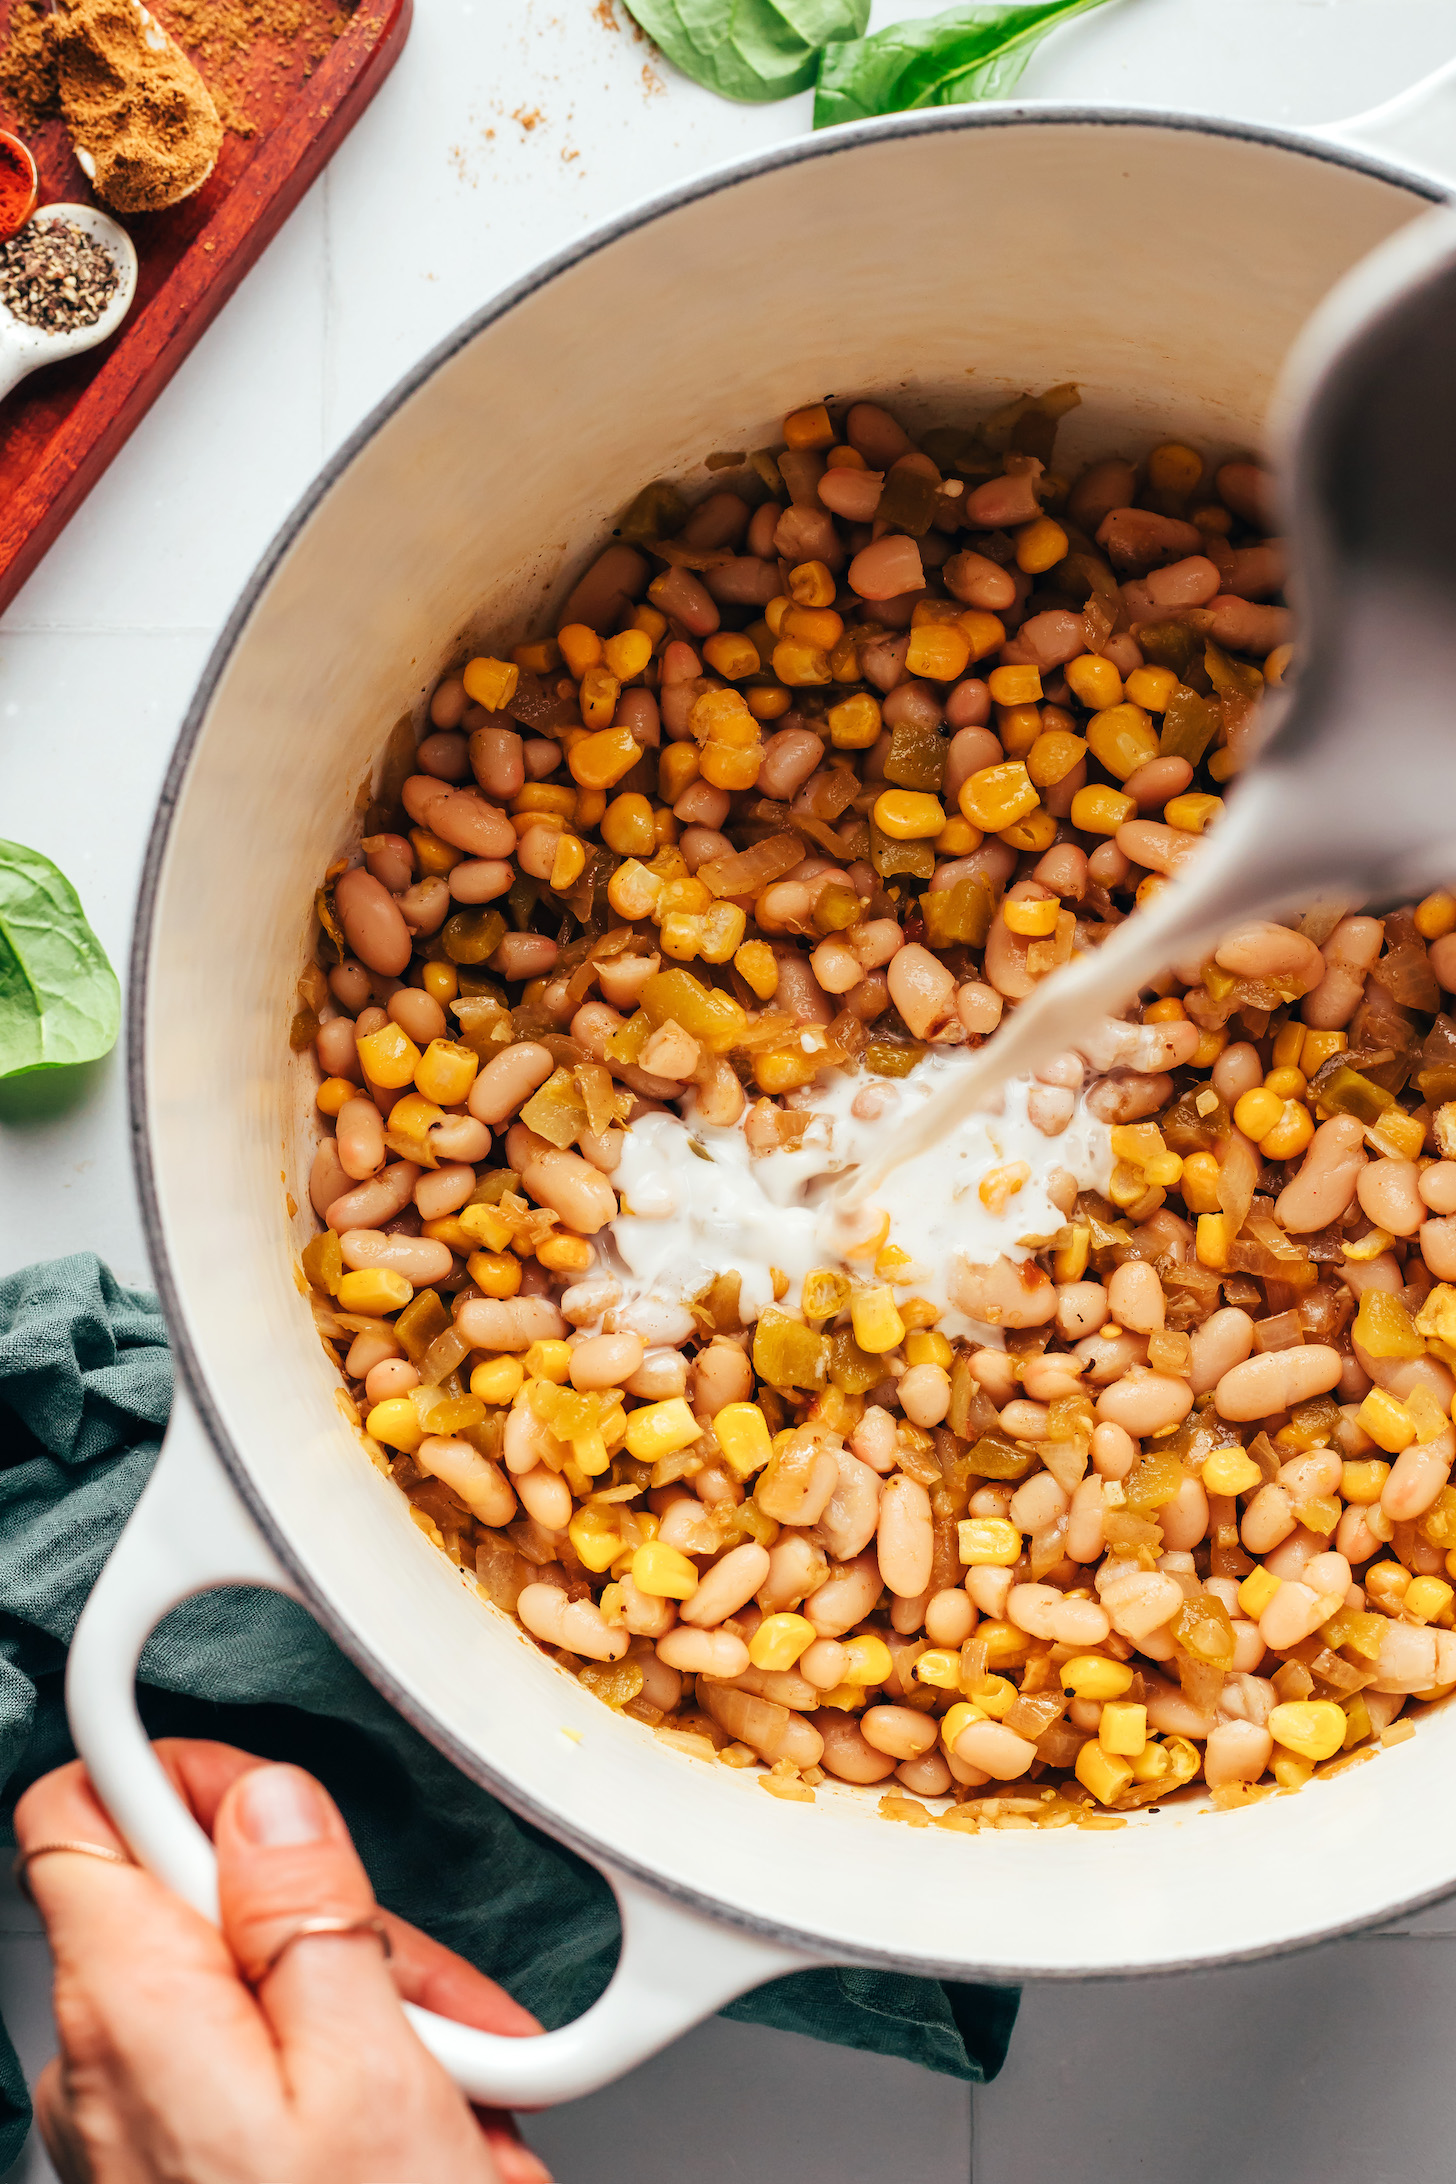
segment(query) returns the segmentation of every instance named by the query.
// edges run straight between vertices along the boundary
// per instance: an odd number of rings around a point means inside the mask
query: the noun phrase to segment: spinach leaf
[[[874,36],[828,47],[821,56],[814,115],[815,129],[897,111],[1006,97],[1019,78],[1036,43],[1054,26],[1103,2],[1099,0],[970,0],[937,16],[895,24]]]
[[[53,863],[35,850],[0,839],[0,1079],[22,1071],[91,1061],[108,1052],[116,1040],[120,1022],[120,992],[115,972],[87,922],[74,889]]]
[[[747,102],[776,101],[813,85],[820,51],[834,41],[859,38],[868,22],[870,0],[626,0],[632,14],[681,73],[721,95]]]

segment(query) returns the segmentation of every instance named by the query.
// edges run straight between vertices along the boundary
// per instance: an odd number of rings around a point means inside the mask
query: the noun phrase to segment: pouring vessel
[[[405,381],[334,459],[271,549],[218,645],[178,741],[147,862],[132,965],[130,1061],[139,1186],[181,1382],[163,1461],[82,1617],[68,1687],[76,1741],[127,1842],[198,1906],[216,1907],[210,1846],[168,1788],[134,1713],[134,1665],[148,1630],[176,1600],[221,1582],[269,1583],[300,1597],[382,1692],[471,1777],[596,1865],[616,1889],[626,1928],[618,1975],[585,2018],[534,2041],[504,2040],[414,2013],[422,2035],[476,2098],[521,2105],[574,2097],[620,2073],[754,1983],[815,1964],[874,1965],[959,1979],[1118,1975],[1255,1957],[1380,1920],[1456,1888],[1456,1715],[1332,1783],[1224,1816],[1175,1807],[1117,1830],[959,1834],[886,1826],[871,1795],[830,1783],[806,1806],[764,1796],[753,1776],[695,1761],[603,1707],[478,1595],[413,1526],[405,1500],[365,1457],[295,1282],[316,1116],[312,1057],[289,1057],[287,1031],[318,877],[354,840],[356,795],[394,724],[470,646],[537,626],[647,478],[702,480],[710,450],[763,445],[805,399],[876,395],[914,423],[969,418],[1022,391],[1074,379],[1082,391],[1058,460],[1188,438],[1216,462],[1256,446],[1279,367],[1308,312],[1354,262],[1427,209],[1439,186],[1367,154],[1267,130],[1144,113],[1003,107],[903,116],[798,142],[697,180],[588,237],[477,314]]]

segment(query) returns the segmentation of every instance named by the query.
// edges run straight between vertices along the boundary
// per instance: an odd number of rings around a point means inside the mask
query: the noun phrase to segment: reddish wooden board
[[[217,168],[198,194],[166,212],[125,218],[140,260],[136,301],[115,337],[91,352],[33,374],[0,403],[0,610],[13,598],[200,336],[360,117],[400,53],[411,21],[412,0],[363,0],[320,60],[308,38],[261,40],[249,61],[242,95],[255,135],[227,134]],[[40,202],[97,202],[75,160],[64,124],[54,119],[29,132],[0,107],[0,121],[29,142],[41,175]],[[155,15],[167,22],[166,0],[152,0]],[[0,0],[0,36],[4,30],[10,0]]]

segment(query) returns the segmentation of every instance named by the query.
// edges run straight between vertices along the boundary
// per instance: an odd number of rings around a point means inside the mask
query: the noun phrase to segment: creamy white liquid
[[[870,1158],[887,1133],[940,1090],[963,1063],[949,1053],[929,1056],[903,1081],[835,1072],[799,1099],[812,1118],[798,1146],[755,1156],[740,1127],[711,1129],[667,1113],[646,1115],[627,1132],[621,1162],[613,1177],[624,1210],[610,1226],[610,1256],[627,1300],[644,1297],[679,1305],[699,1294],[721,1271],[736,1271],[741,1277],[740,1311],[747,1322],[774,1301],[774,1268],[789,1278],[785,1304],[796,1308],[804,1275],[817,1267],[848,1268],[838,1249],[829,1192],[832,1179]],[[1065,1220],[1045,1191],[1052,1170],[1067,1169],[1082,1189],[1106,1189],[1112,1165],[1109,1130],[1079,1101],[1068,1129],[1049,1139],[1027,1119],[1028,1079],[1006,1086],[1003,1112],[965,1115],[941,1143],[898,1166],[874,1197],[891,1219],[889,1242],[910,1255],[895,1294],[927,1296],[942,1312],[941,1330],[1000,1345],[1000,1334],[968,1319],[950,1303],[946,1281],[956,1258],[984,1266],[1003,1256],[1019,1262],[1050,1240]],[[982,1202],[979,1186],[992,1169],[1024,1162],[1030,1174],[998,1212]],[[850,1112],[868,1093],[881,1112],[869,1120]],[[870,1263],[861,1261],[854,1271],[873,1280]]]

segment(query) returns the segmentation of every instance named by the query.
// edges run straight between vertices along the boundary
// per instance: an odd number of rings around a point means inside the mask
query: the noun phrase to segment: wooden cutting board
[[[140,260],[136,301],[115,337],[93,351],[31,375],[0,404],[0,611],[10,602],[177,368],[364,111],[401,52],[411,21],[412,0],[361,0],[335,37],[308,30],[306,7],[292,37],[258,36],[213,73],[206,52],[190,48],[203,73],[227,92],[226,106],[254,124],[252,135],[227,134],[215,173],[195,196],[166,212],[124,218]],[[0,101],[0,122],[27,140],[40,169],[40,202],[95,202],[62,122],[53,119],[30,129]],[[171,17],[165,0],[149,0],[153,12],[188,47],[187,29]],[[0,40],[6,36],[12,0],[0,0]]]

